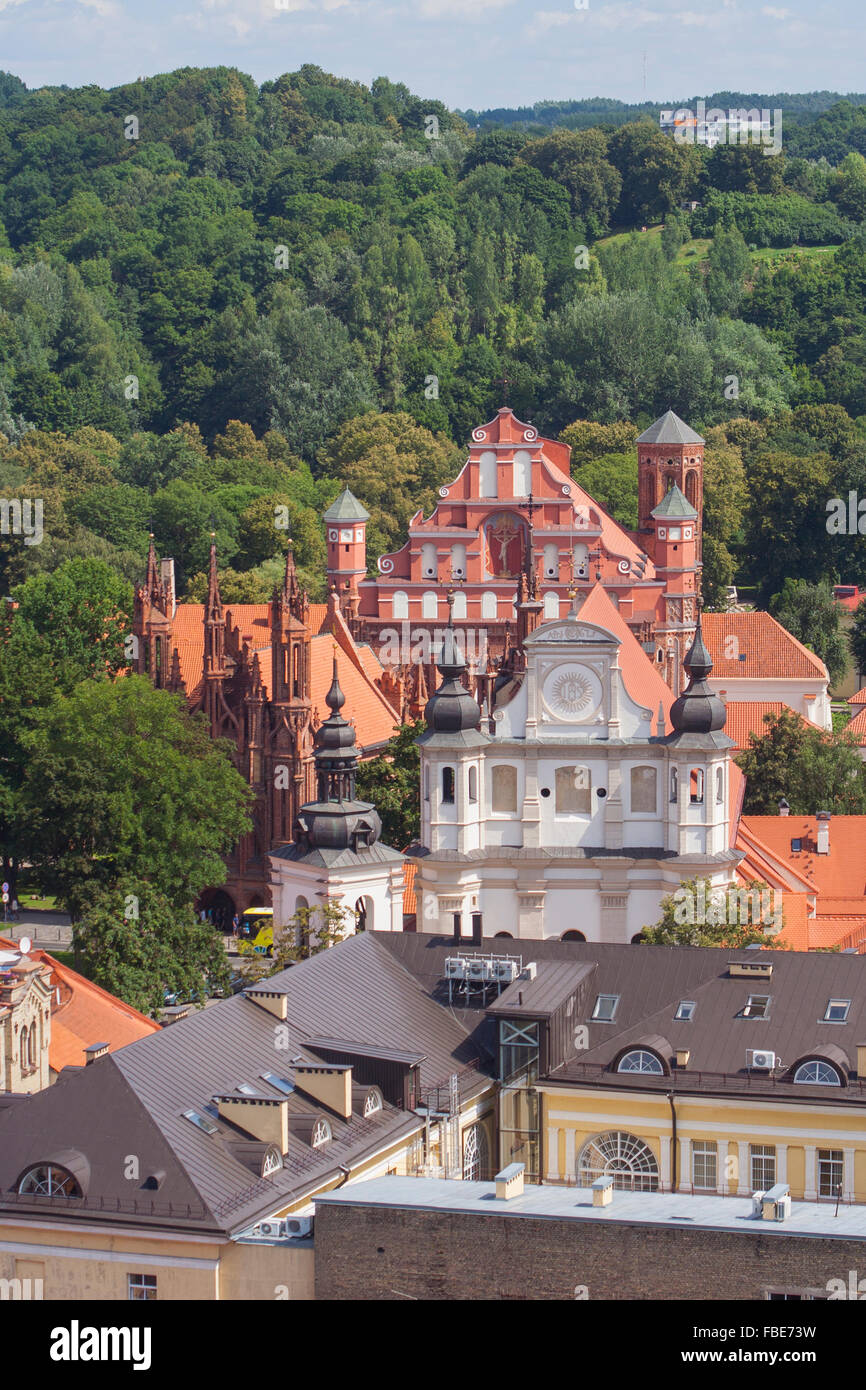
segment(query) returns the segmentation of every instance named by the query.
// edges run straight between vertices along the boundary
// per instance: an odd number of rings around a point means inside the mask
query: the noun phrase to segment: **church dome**
[[[463,684],[461,678],[466,669],[466,663],[453,627],[450,622],[445,632],[441,656],[437,664],[438,669],[443,678],[442,683],[426,705],[424,716],[429,732],[451,734],[478,729],[480,725],[481,711],[477,702]]]
[[[670,711],[670,718],[674,731],[678,733],[697,734],[712,733],[723,729],[726,721],[726,709],[724,703],[708,684],[707,679],[712,670],[712,660],[703,639],[700,612],[694,639],[684,661],[684,667],[689,676],[689,686],[673,704]]]

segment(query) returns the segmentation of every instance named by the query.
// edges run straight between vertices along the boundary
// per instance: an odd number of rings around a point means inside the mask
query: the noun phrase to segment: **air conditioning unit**
[[[760,1220],[763,1212],[763,1204],[764,1191],[759,1191],[752,1194],[752,1216]]]
[[[471,981],[477,982],[489,980],[491,977],[491,963],[486,960],[470,960],[467,964],[467,978]]]
[[[305,1238],[313,1233],[314,1225],[314,1216],[302,1216],[300,1217],[288,1217],[284,1219],[283,1224],[286,1228],[285,1233],[287,1237],[298,1239]]]
[[[776,1054],[770,1051],[756,1050],[749,1050],[747,1053],[747,1065],[752,1069],[772,1071],[776,1065]]]
[[[512,983],[517,977],[517,962],[513,960],[501,960],[492,962],[492,970],[494,979],[499,982]]]
[[[283,1239],[286,1234],[286,1219],[276,1219],[257,1223],[249,1233],[251,1238],[266,1240]]]
[[[465,979],[467,963],[466,960],[460,957],[450,957],[445,959],[445,977],[448,979]]]

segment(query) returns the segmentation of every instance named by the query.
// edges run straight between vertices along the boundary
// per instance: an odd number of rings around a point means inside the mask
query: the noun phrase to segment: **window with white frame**
[[[546,591],[544,595],[544,607],[543,611],[545,620],[553,620],[558,619],[560,612],[560,599],[556,591],[551,589]]]
[[[722,767],[716,770],[716,800],[717,804],[722,804],[724,800],[724,775]]]
[[[718,1147],[716,1142],[708,1141],[692,1141],[692,1185],[694,1189],[709,1190],[716,1190],[718,1177]]]
[[[436,592],[432,591],[427,591],[422,596],[422,618],[435,620],[438,615],[438,596]]]
[[[844,1023],[847,1019],[851,1001],[849,1000],[831,998],[828,1002],[822,1021]]]
[[[596,999],[592,1015],[592,1021],[614,1021],[619,1001],[619,995],[599,994]]]
[[[655,1054],[644,1049],[633,1049],[626,1053],[620,1060],[616,1070],[621,1073],[637,1073],[651,1075],[664,1075],[664,1069],[660,1060]]]
[[[683,1000],[678,1003],[675,1015],[675,1021],[690,1021],[693,1019],[696,1007],[695,1001]]]
[[[311,1146],[315,1148],[322,1146],[329,1142],[332,1138],[332,1133],[330,1125],[328,1121],[324,1119],[318,1119],[313,1129],[311,1139]]]
[[[497,464],[495,451],[487,450],[481,454],[479,462],[479,497],[497,497]]]
[[[497,596],[495,592],[485,591],[482,595],[482,606],[481,611],[482,619],[489,620],[496,620],[497,616]]]
[[[819,1149],[817,1154],[818,1172],[818,1196],[836,1198],[842,1188],[844,1179],[844,1158],[843,1151],[830,1149]]]
[[[704,799],[704,773],[703,769],[697,768],[692,768],[690,772],[690,804],[697,804],[703,803]]]
[[[657,772],[655,768],[650,766],[631,768],[630,778],[631,790],[631,811],[638,814],[645,813],[655,813],[657,800]]]
[[[776,1182],[776,1150],[774,1145],[750,1145],[751,1183],[753,1191],[766,1191],[774,1186]]]
[[[467,597],[465,591],[459,590],[452,595],[452,616],[454,620],[465,620],[467,617]]]
[[[396,590],[393,595],[392,602],[392,616],[394,620],[408,620],[409,616],[409,603],[408,594],[404,591],[400,590]]]
[[[796,1070],[794,1080],[795,1084],[803,1084],[837,1086],[841,1086],[841,1079],[838,1071],[831,1063],[815,1058],[803,1063]]]
[[[468,770],[468,798],[469,802],[477,802],[477,770],[473,765]]]
[[[514,456],[513,465],[513,497],[526,497],[530,494],[532,485],[531,464],[531,454],[526,450],[517,450]]]
[[[128,1301],[157,1301],[157,1276],[130,1272],[127,1276],[128,1294]]]

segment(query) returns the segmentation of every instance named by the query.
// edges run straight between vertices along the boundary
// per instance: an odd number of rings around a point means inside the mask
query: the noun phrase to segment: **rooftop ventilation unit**
[[[286,1219],[282,1218],[257,1223],[248,1234],[248,1238],[260,1240],[275,1240],[285,1238],[287,1234],[286,1227],[287,1223]]]
[[[518,965],[516,961],[510,958],[506,958],[499,960],[495,960],[491,963],[492,977],[499,983],[511,983],[518,977]]]
[[[771,978],[773,970],[773,962],[760,959],[750,959],[741,961],[729,961],[728,966],[728,975],[732,978],[762,978],[767,979]]]
[[[759,1050],[747,1050],[747,1065],[752,1069],[772,1071],[776,1065],[776,1055],[774,1052]]]
[[[314,1225],[314,1216],[303,1216],[301,1217],[285,1217],[282,1224],[286,1227],[286,1237],[298,1239],[308,1237],[313,1233]]]
[[[493,976],[491,967],[492,963],[488,960],[482,959],[469,960],[467,964],[467,977],[470,981],[479,982],[490,980]]]
[[[467,978],[467,962],[464,958],[458,957],[448,957],[445,961],[445,978],[452,980],[456,979],[463,980]]]

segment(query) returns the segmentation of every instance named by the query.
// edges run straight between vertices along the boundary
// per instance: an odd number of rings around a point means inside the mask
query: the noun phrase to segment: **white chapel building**
[[[427,731],[421,736],[422,820],[420,843],[408,851],[417,864],[418,930],[479,940],[481,935],[629,942],[660,917],[660,901],[684,880],[703,876],[719,887],[732,883],[741,854],[732,848],[731,825],[741,778],[731,759],[732,740],[724,733],[725,706],[706,681],[713,667],[699,625],[684,665],[690,683],[677,701],[599,583],[568,617],[540,623],[523,638],[524,670],[498,679],[487,717],[462,683],[465,665],[457,633],[449,627],[438,668],[444,679],[426,707]]]

